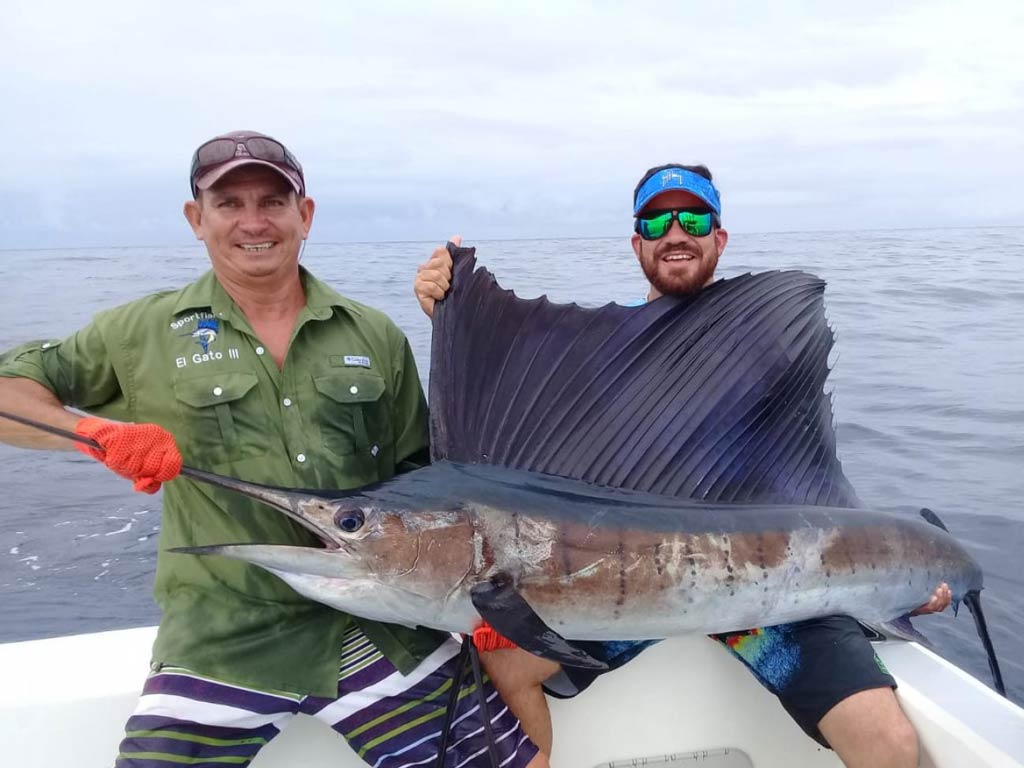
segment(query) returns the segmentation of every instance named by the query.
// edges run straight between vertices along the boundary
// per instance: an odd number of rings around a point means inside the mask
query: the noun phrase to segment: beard
[[[684,251],[676,246],[662,249],[653,248],[650,252],[642,253],[640,264],[647,280],[661,295],[691,295],[699,292],[713,277],[718,258],[714,252],[706,253],[694,250],[685,250],[694,260],[681,262],[667,262],[662,259],[672,253]]]

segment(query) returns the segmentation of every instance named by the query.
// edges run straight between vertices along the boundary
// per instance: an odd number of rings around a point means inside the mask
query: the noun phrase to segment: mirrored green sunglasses
[[[694,237],[704,237],[710,233],[715,222],[715,217],[713,212],[706,209],[682,209],[653,211],[637,218],[634,229],[644,240],[653,240],[658,239],[666,235],[671,227],[673,219],[677,220],[685,233]]]

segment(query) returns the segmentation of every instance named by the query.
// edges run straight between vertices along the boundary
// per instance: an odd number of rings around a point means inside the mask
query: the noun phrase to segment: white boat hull
[[[670,639],[648,650],[624,668],[601,678],[576,700],[550,700],[556,738],[552,764],[558,768],[584,768],[642,760],[714,768],[765,768],[839,766],[838,758],[805,736],[747,670],[715,643],[701,636]],[[4,744],[5,766],[111,766],[125,722],[133,708],[147,669],[155,628],[144,628],[0,645],[0,743]],[[923,766],[937,768],[1024,767],[1024,712],[962,671],[914,643],[888,642],[878,644],[879,653],[899,682],[899,700],[921,736]],[[252,763],[255,768],[286,766],[353,768],[363,765],[340,737],[315,720],[300,716]]]

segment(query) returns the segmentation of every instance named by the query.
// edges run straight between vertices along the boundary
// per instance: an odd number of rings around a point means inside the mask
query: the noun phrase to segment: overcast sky
[[[0,27],[0,248],[178,244],[192,241],[180,212],[194,146],[217,133],[240,128],[264,131],[284,141],[303,162],[317,210],[315,241],[440,240],[456,230],[471,238],[623,235],[630,230],[631,189],[646,167],[667,162],[705,162],[722,190],[725,226],[736,232],[1024,224],[1024,2],[976,2],[622,2],[284,2],[8,0]]]

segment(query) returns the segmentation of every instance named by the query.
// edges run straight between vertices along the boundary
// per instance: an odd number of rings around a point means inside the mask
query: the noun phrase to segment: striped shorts
[[[164,667],[148,677],[135,711],[128,721],[115,768],[170,768],[174,766],[245,766],[298,712],[316,717],[341,734],[364,761],[375,768],[431,767],[436,761],[446,711],[459,662],[460,644],[453,639],[442,645],[407,676],[402,675],[357,628],[351,628],[344,640],[337,699],[256,690],[211,679],[181,668]],[[467,674],[450,730],[445,765],[449,768],[489,768],[490,760],[473,677]],[[487,707],[501,768],[522,768],[539,752],[485,677]]]

